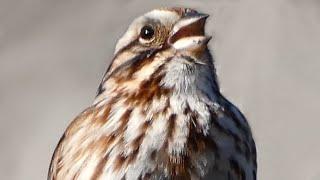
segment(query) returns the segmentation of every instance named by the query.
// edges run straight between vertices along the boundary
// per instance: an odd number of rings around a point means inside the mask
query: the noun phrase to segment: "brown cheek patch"
[[[172,89],[161,87],[160,83],[163,78],[164,78],[164,74],[160,73],[163,67],[164,66],[160,66],[149,78],[148,80],[145,80],[140,83],[139,89],[135,92],[131,94],[128,95],[125,102],[130,104],[146,106],[150,105],[150,104],[153,100],[155,98],[159,99],[161,96],[168,96],[172,91]]]
[[[155,56],[154,55],[148,58],[143,58],[139,60],[137,60],[129,67],[121,71],[121,73],[117,73],[113,75],[114,80],[115,78],[116,83],[120,84],[128,81],[133,80],[133,75],[143,67],[153,62]]]

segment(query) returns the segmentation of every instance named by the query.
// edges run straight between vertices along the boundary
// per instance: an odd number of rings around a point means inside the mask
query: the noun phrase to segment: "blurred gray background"
[[[45,180],[49,162],[55,146],[69,122],[80,112],[92,103],[98,85],[107,66],[111,59],[115,43],[135,17],[154,8],[166,6],[183,6],[195,8],[211,15],[207,25],[207,33],[215,35],[210,45],[215,55],[218,73],[223,93],[243,110],[252,126],[258,148],[259,164],[258,176],[260,180],[320,180],[320,133],[319,129],[320,71],[320,0],[203,0],[199,1],[183,0],[179,1],[115,0],[0,0],[0,180]]]

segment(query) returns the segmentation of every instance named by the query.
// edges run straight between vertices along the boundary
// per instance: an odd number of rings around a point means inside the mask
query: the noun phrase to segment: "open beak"
[[[192,12],[187,12],[184,17],[175,24],[168,40],[168,43],[178,51],[183,51],[187,52],[192,53],[196,55],[203,52],[203,51],[207,46],[207,44],[211,38],[210,36],[205,36],[205,22],[209,15],[205,14],[202,14],[195,11],[190,11]]]

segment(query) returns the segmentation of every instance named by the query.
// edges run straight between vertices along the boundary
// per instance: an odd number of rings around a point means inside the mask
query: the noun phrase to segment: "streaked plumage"
[[[251,134],[250,128],[245,118],[238,109],[220,94],[215,72],[213,60],[206,45],[210,38],[204,35],[204,27],[207,16],[186,8],[164,8],[154,10],[136,19],[116,45],[115,56],[100,85],[97,96],[93,104],[79,115],[69,126],[62,137],[54,153],[50,167],[48,179],[52,180],[61,179],[189,179],[252,180],[256,179],[256,155],[255,144]]]

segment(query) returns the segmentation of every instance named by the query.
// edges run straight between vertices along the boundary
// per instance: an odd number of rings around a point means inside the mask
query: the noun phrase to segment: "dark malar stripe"
[[[146,64],[152,62],[157,51],[159,50],[155,49],[151,49],[140,53],[130,59],[126,61],[122,64],[115,68],[106,79],[107,80],[110,76],[117,75],[116,77],[122,77],[126,79],[130,79],[134,73],[140,69]],[[123,73],[124,71],[122,70],[126,70],[128,72]],[[119,73],[120,72],[122,73]]]
[[[139,43],[139,39],[137,38],[135,39],[129,43],[129,44],[122,48],[115,54],[114,59],[116,59],[119,55],[135,46]]]
[[[116,55],[115,57],[109,66],[103,77],[103,78],[98,88],[96,97],[97,96],[98,96],[104,92],[105,90],[103,86],[106,81],[112,76],[116,74],[123,69],[127,69],[131,67],[137,67],[141,68],[142,67],[141,65],[139,66],[143,61],[141,61],[145,59],[149,61],[151,61],[152,60],[154,55],[160,50],[157,49],[149,49],[151,50],[144,51],[130,59],[129,59],[117,67],[111,72],[109,72],[113,63],[113,62],[117,57]],[[133,68],[131,71],[131,75],[134,70]]]
[[[117,59],[119,55],[123,53],[123,52],[128,50],[132,47],[136,45],[138,43],[138,39],[136,39],[134,40],[126,46],[119,50],[112,60],[103,76],[103,78],[102,82],[106,81],[105,80],[106,75],[110,70],[114,61],[116,60],[114,59]]]

